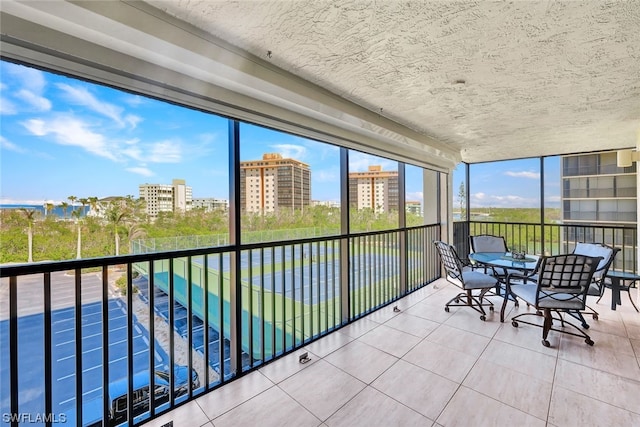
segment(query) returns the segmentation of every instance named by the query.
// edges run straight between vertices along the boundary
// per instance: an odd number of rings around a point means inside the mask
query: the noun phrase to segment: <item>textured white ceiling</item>
[[[149,0],[150,4],[282,69],[297,75],[342,97],[460,150],[463,160],[471,162],[630,147],[635,146],[640,122],[640,4],[636,1],[545,1],[475,2],[368,0],[325,1],[320,0],[273,1]]]

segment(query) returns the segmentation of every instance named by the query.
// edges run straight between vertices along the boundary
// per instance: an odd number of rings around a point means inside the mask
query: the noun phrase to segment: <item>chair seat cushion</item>
[[[486,274],[476,271],[463,271],[462,274],[465,289],[478,289],[489,288],[495,286],[498,282],[496,278],[488,274]]]
[[[577,299],[575,294],[563,293],[553,293],[552,296],[541,297],[536,306],[537,285],[533,283],[529,284],[519,284],[511,286],[511,291],[518,297],[526,302],[539,308],[562,309],[573,309],[580,310],[584,308],[584,301]]]

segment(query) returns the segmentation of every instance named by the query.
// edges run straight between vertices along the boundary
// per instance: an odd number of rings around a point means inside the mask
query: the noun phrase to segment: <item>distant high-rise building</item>
[[[421,202],[419,201],[407,201],[406,200],[405,205],[406,212],[419,216],[422,215]]]
[[[295,159],[285,158],[276,153],[268,153],[263,155],[262,160],[253,160],[240,162],[240,188],[241,208],[247,212],[261,213],[274,212],[284,208],[295,209],[302,209],[310,205],[311,187],[311,172],[308,165]]]
[[[562,223],[567,224],[579,224],[593,227],[570,229],[565,238],[571,243],[601,239],[604,244],[615,245],[624,241],[635,241],[635,229],[617,229],[604,234],[595,227],[605,226],[636,225],[637,206],[636,163],[629,167],[618,167],[616,151],[598,153],[562,156],[561,178],[562,186]],[[625,262],[624,268],[635,268],[631,264],[634,258],[634,253],[619,253],[615,260],[615,268],[622,268]],[[627,251],[633,251],[630,246]]]
[[[398,171],[383,171],[380,165],[369,166],[368,171],[364,172],[357,172],[349,173],[349,195],[350,205],[358,209],[370,208],[377,212],[388,212],[398,209],[399,198],[398,175]]]
[[[139,185],[139,195],[140,199],[145,201],[147,215],[154,218],[161,212],[183,212],[191,210],[192,206],[192,188],[186,185],[185,179],[174,179],[171,184],[143,184]]]
[[[207,211],[220,210],[227,211],[229,206],[229,201],[225,199],[209,198],[193,198],[192,203],[192,209],[201,208]]]

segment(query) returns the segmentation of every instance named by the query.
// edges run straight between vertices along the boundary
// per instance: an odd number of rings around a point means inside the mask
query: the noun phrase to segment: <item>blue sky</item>
[[[58,204],[70,197],[99,197],[130,195],[137,197],[139,183],[170,184],[173,178],[184,179],[193,190],[193,197],[214,197],[228,199],[228,173],[227,120],[215,115],[192,110],[129,93],[6,62],[0,60],[0,167],[0,204],[20,203],[39,204],[49,201]],[[312,199],[339,201],[339,149],[334,146],[244,123],[241,127],[241,160],[261,159],[263,153],[274,152],[308,163],[312,172]],[[536,192],[535,170],[528,164],[507,161],[508,165],[475,165],[473,175],[478,181],[472,189],[472,199],[482,203],[531,203],[532,187]],[[350,171],[365,171],[369,165],[382,165],[383,170],[397,170],[397,162],[350,151]],[[418,167],[407,167],[407,200],[422,200],[421,179]],[[454,188],[457,195],[460,174],[456,173]],[[519,199],[517,194],[529,194]]]
[[[534,158],[475,164],[470,166],[470,187],[469,191],[471,207],[540,207],[540,159]],[[560,207],[560,156],[545,158],[544,162],[545,182],[544,186],[545,198],[545,207]],[[465,181],[464,165],[459,165],[454,172],[453,194],[454,198],[454,208],[458,209],[460,205],[458,199],[460,183]]]

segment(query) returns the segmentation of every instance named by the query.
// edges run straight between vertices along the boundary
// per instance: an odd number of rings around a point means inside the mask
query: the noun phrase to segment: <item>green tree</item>
[[[69,196],[66,198],[70,201],[71,209],[71,210],[72,215],[75,209],[75,203],[78,199],[77,197],[72,195],[73,196]]]
[[[77,260],[81,258],[82,236],[82,212],[79,210],[72,210],[71,214],[75,221],[77,232],[76,256]]]
[[[460,219],[463,220],[463,221],[467,219],[466,211],[465,206],[466,208],[466,193],[465,186],[464,182],[461,182],[459,187],[458,198],[460,209]]]
[[[32,209],[20,208],[21,212],[23,213],[27,223],[28,250],[28,258],[27,262],[33,262],[33,227],[35,220],[37,210]]]
[[[68,209],[69,208],[69,204],[66,202],[60,202],[62,203],[58,206],[63,210],[63,218],[66,218]]]
[[[43,207],[44,207],[45,212],[45,216],[49,216],[53,210],[55,206],[53,203],[49,202],[45,202]]]

